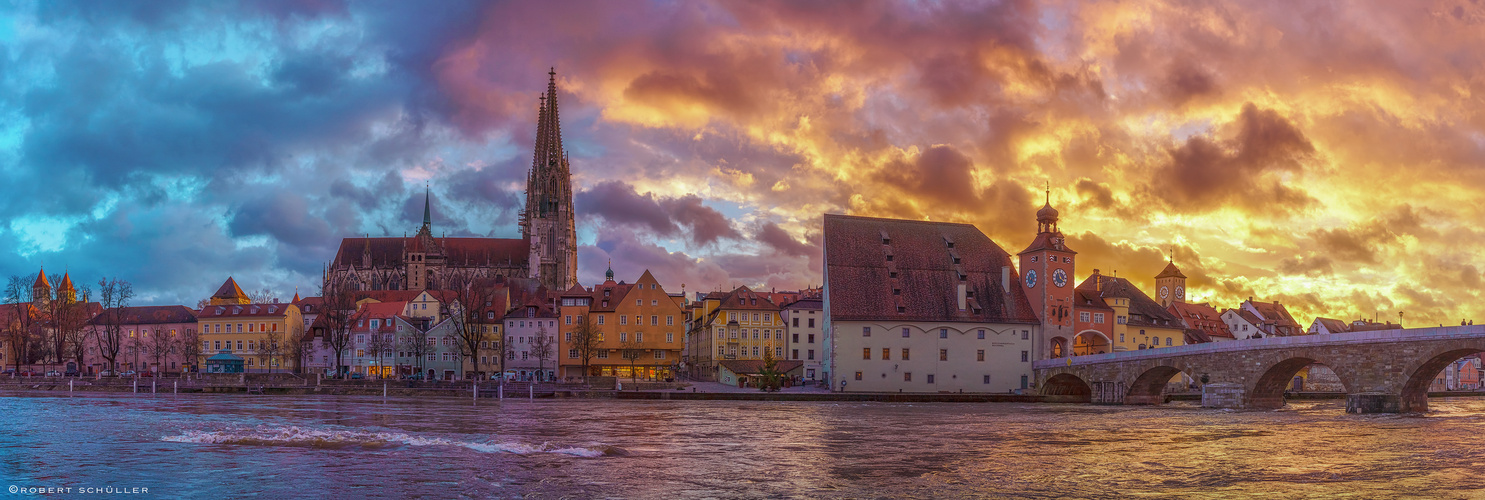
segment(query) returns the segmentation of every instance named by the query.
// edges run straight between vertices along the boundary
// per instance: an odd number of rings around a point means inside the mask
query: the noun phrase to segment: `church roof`
[[[70,279],[70,273],[65,273],[62,279],[58,289],[61,291],[65,291],[74,290],[73,282]]]
[[[530,256],[529,239],[517,239],[449,237],[445,238],[432,238],[433,243],[440,248],[447,264],[458,267],[493,265],[525,266]],[[402,266],[404,250],[416,238],[386,237],[367,238],[343,238],[331,267],[347,267],[366,268],[368,263],[363,259],[369,253],[371,267],[381,268]]]
[[[44,269],[41,269],[33,285],[33,289],[36,288],[42,288],[42,287],[50,289],[51,286],[47,277],[45,274]]]
[[[213,295],[212,298],[235,299],[248,298],[232,277],[229,277]]]
[[[1172,262],[1170,262],[1156,277],[1156,279],[1166,278],[1169,277],[1186,278]]]
[[[845,320],[942,321],[998,323],[1035,323],[1039,321],[1018,281],[1013,281],[1008,290],[1002,288],[1002,273],[1008,271],[1012,280],[1019,278],[1007,252],[970,224],[891,219],[825,214],[824,223],[827,287],[832,318]],[[957,289],[963,283],[972,294],[962,311],[957,306]],[[899,294],[893,294],[893,288],[903,291]]]

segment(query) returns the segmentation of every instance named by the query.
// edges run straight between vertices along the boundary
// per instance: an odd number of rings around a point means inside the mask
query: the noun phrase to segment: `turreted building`
[[[576,282],[576,239],[569,156],[562,146],[555,74],[552,70],[546,92],[541,98],[532,166],[528,174],[526,205],[520,216],[521,239],[436,237],[432,227],[431,194],[426,193],[423,224],[412,237],[374,237],[344,238],[335,256],[325,271],[325,281],[342,281],[357,290],[415,290],[440,289],[450,274],[484,277],[503,276],[535,279],[552,290],[565,290]]]

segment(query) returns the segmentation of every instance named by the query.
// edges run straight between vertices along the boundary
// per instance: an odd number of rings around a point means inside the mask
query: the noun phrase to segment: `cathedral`
[[[325,280],[347,281],[352,288],[363,290],[422,290],[443,288],[442,280],[451,273],[479,277],[505,276],[536,279],[550,290],[564,290],[576,283],[576,238],[569,158],[562,144],[554,69],[549,74],[548,89],[540,100],[533,160],[527,179],[526,204],[520,215],[521,239],[434,237],[429,196],[426,192],[423,223],[413,237],[344,238],[334,258],[325,271]]]

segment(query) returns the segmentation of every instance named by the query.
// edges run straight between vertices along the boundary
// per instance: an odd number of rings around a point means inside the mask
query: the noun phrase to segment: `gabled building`
[[[1107,324],[1107,330],[1098,330],[1108,337],[1102,340],[1110,345],[1112,351],[1121,351],[1185,345],[1185,328],[1178,318],[1152,299],[1126,278],[1102,275],[1096,268],[1093,274],[1077,287],[1087,302],[1096,302],[1101,300],[1107,309],[1097,308],[1089,311],[1112,312],[1112,323]],[[1087,345],[1095,350],[1087,353],[1096,354],[1102,350],[1102,345],[1096,340]],[[1074,355],[1082,355],[1079,345],[1074,344]],[[1081,317],[1082,310],[1075,308]]]
[[[1260,338],[1274,336],[1295,336],[1308,334],[1307,330],[1297,323],[1284,306],[1277,302],[1257,302],[1250,297],[1236,309],[1223,312],[1223,319],[1237,338]]]
[[[681,303],[664,290],[647,269],[634,284],[613,281],[613,270],[608,269],[605,283],[594,286],[588,312],[589,318],[602,332],[596,359],[590,361],[590,375],[618,377],[622,379],[661,380],[673,379],[680,362],[687,327]],[[569,363],[581,363],[570,350],[562,355],[569,356]],[[782,337],[781,330],[775,335]]]
[[[781,314],[785,323],[788,346],[788,360],[802,361],[802,371],[799,375],[805,381],[823,381],[823,366],[821,361],[823,352],[823,300],[819,298],[802,298],[786,304],[782,307]]]
[[[701,377],[706,380],[717,380],[719,362],[725,360],[762,360],[766,355],[783,361],[787,344],[780,306],[769,299],[767,295],[754,292],[748,287],[744,286],[714,297],[708,295],[706,316],[701,319],[698,334],[707,337],[699,354]]]
[[[824,362],[831,389],[848,392],[1005,392],[1031,387],[1033,350],[1042,325],[1008,253],[972,225],[826,214],[824,218],[825,279],[823,305],[825,343],[828,347]]]

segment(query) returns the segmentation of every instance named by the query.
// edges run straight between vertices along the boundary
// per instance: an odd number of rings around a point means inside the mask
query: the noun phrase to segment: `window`
[[[1022,333],[1022,340],[1029,340],[1029,330],[1023,330]]]
[[[863,380],[863,372],[859,371],[855,372],[855,380],[859,381]]]
[[[871,335],[871,327],[862,327],[863,338],[864,337],[870,337]]]
[[[1119,324],[1126,324],[1126,316],[1120,315],[1116,317],[1116,323]]]
[[[947,339],[948,337],[948,330],[945,328],[941,328],[940,331],[940,338],[943,339]]]
[[[754,313],[753,316],[753,321],[756,322],[761,322],[759,313]]]
[[[1173,344],[1173,338],[1167,336],[1166,341],[1166,346],[1172,346]]]
[[[1090,313],[1086,311],[1081,311],[1083,312],[1079,312],[1079,321],[1086,322],[1090,322]]]
[[[673,326],[673,322],[674,318],[673,316],[667,316],[666,323],[667,326]]]
[[[929,374],[926,381],[927,383],[932,384],[934,383],[934,376],[933,374]],[[956,257],[956,264],[958,259]]]
[[[871,358],[871,348],[867,347],[869,348],[863,348],[863,360],[870,360]]]
[[[578,358],[579,357],[579,353],[577,349],[570,349],[568,353],[569,354],[569,358],[574,359]]]
[[[905,327],[901,329],[902,337],[905,338],[909,338],[910,336],[910,329],[906,327]]]
[[[808,327],[811,328],[815,328],[815,319],[813,318],[809,318],[808,321]]]
[[[432,353],[430,353],[426,355],[427,361],[436,361],[437,359],[437,355]]]
[[[1025,350],[1021,351],[1021,361],[1024,362],[1028,362],[1029,360],[1029,351],[1023,351]]]
[[[782,358],[783,356],[783,350],[781,346],[775,346],[774,350],[775,348],[774,356],[778,358]],[[797,355],[796,358],[797,360]]]
[[[248,341],[247,342],[247,349],[250,351],[255,350],[255,342],[251,340],[250,340]]]
[[[651,318],[651,325],[654,326],[658,326],[659,322],[658,317],[658,315],[652,315]]]
[[[986,361],[985,360],[985,350],[981,349],[977,351],[977,361],[982,362]]]
[[[901,289],[899,288],[895,288],[892,290],[892,294],[895,295],[901,295]]]
[[[627,337],[627,332],[621,332],[620,335],[620,342],[627,342],[628,336]]]
[[[757,329],[753,329],[752,332],[753,337],[752,338],[756,340],[760,338],[759,335],[759,330]]]
[[[755,356],[760,356],[760,347],[756,346],[752,346],[752,355]]]
[[[814,360],[815,358],[815,350],[811,349],[807,351],[807,359],[810,360]]]
[[[215,350],[219,350],[218,351],[222,350],[222,348],[221,341],[215,341]],[[230,351],[230,346],[228,348]]]
[[[799,350],[797,349],[793,349],[791,353],[792,355],[790,359],[798,360],[799,358]]]
[[[636,343],[642,343],[643,341],[643,332],[636,332],[635,339]]]
[[[658,349],[654,351],[654,358],[657,359],[666,359],[666,351]]]
[[[940,361],[947,361],[947,350],[945,349],[940,349]]]
[[[237,342],[237,350],[239,350],[239,351],[243,350],[243,346],[244,342],[240,340],[238,341]]]
[[[764,330],[763,333],[763,338],[766,339],[770,339],[771,337],[772,331],[770,330]]]
[[[977,338],[980,339],[984,339],[986,338],[985,331],[984,329],[979,329],[977,332]]]
[[[618,317],[620,318],[620,325],[627,325],[627,316],[622,315]]]
[[[1120,333],[1119,336],[1119,341],[1120,343],[1124,343],[1125,341],[1125,335],[1124,333]]]
[[[573,320],[571,315],[566,315],[565,318],[565,324],[567,325],[571,325],[573,324]]]
[[[1094,313],[1093,316],[1093,322],[1098,323],[1104,323],[1104,313]],[[1087,315],[1086,311],[1082,314]]]
[[[904,375],[904,381],[907,382],[911,382],[912,380],[912,376],[911,372],[905,372]]]
[[[807,342],[811,344],[815,343],[815,335],[813,334],[808,334],[807,337]]]
[[[666,342],[669,343],[673,343],[674,341],[674,333],[672,332],[667,332],[666,335]]]
[[[794,317],[796,318],[792,318],[792,326],[796,328],[800,326],[800,322],[798,317]]]
[[[601,325],[605,324],[605,319],[604,315],[599,315],[597,318],[597,324]]]
[[[902,354],[901,359],[904,360],[909,360],[910,358],[910,352],[908,348],[902,348]]]

